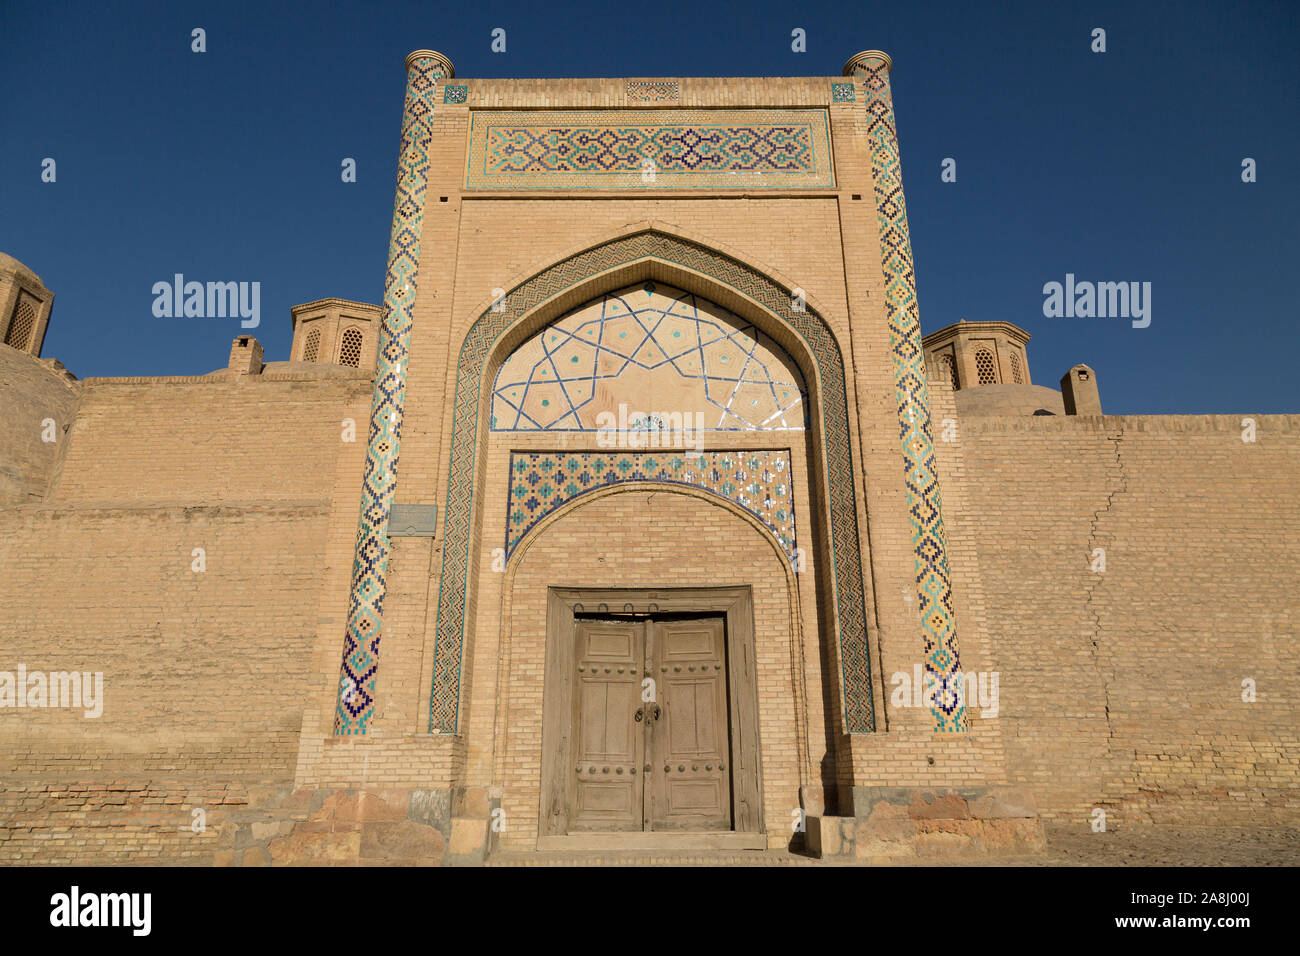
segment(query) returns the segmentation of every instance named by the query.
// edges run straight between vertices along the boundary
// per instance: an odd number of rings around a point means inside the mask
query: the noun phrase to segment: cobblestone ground
[[[1300,866],[1300,829],[1273,828],[1135,827],[1094,834],[1086,825],[1047,824],[1048,851],[1043,856],[913,860],[895,865],[998,866]],[[857,865],[852,861],[823,861],[783,851],[731,852],[706,853],[673,852],[657,853],[500,853],[489,859],[488,866],[831,866]]]
[[[1092,833],[1086,825],[1047,824],[1046,829],[1049,847],[1045,862],[1052,865],[1248,866],[1300,866],[1300,829],[1274,828],[1231,828],[1150,826],[1123,829],[1105,833]]]

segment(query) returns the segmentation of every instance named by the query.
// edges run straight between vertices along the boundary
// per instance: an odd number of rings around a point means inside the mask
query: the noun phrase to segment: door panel
[[[692,831],[734,831],[734,836],[763,833],[752,597],[748,587],[721,589],[681,589],[670,592],[548,588],[538,846],[602,845],[651,840],[640,831],[666,831],[679,841]],[[624,615],[597,619],[583,608],[627,607]],[[643,700],[642,679],[653,677],[655,700]]]
[[[643,768],[645,740],[644,721],[638,719],[645,638],[644,623],[580,620],[576,622],[574,717],[574,761],[567,769],[573,782],[569,831],[604,830],[639,830],[643,829]]]
[[[649,625],[647,658],[657,683],[658,718],[649,721],[647,746],[651,757],[646,829],[731,830],[731,777],[726,665],[725,629],[722,618],[656,621]]]

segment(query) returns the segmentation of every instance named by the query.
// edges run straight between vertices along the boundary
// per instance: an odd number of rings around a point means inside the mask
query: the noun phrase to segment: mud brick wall
[[[982,418],[966,416],[958,421],[970,512],[962,518],[974,531],[995,661],[1001,673],[1001,715],[1009,778],[1034,790],[1044,817],[1084,822],[1094,807],[1107,807],[1110,826],[1148,822],[1190,825],[1263,825],[1293,821],[1300,804],[1300,728],[1296,708],[1300,661],[1295,642],[1300,606],[1300,427],[1294,416],[1255,416],[1256,441],[1243,442],[1242,415]],[[1257,682],[1256,703],[1241,700],[1246,677]],[[1090,554],[1104,548],[1107,570],[1094,573]],[[939,442],[941,470],[954,450]]]
[[[81,391],[80,386],[50,360],[40,360],[10,347],[0,345],[0,442],[0,507],[38,502],[43,498],[60,453],[66,445],[66,432],[75,417]],[[46,441],[48,420],[53,420],[53,442]]]
[[[302,381],[218,382],[193,380],[84,384],[82,405],[45,502],[0,508],[0,670],[103,672],[103,715],[89,719],[83,709],[0,707],[0,860],[56,862],[211,861],[219,841],[233,846],[232,812],[267,823],[258,803],[283,803],[292,784],[316,627],[335,462],[352,446],[341,441],[343,417],[364,421],[369,381]],[[193,808],[205,810],[207,831],[196,835],[191,829]],[[195,548],[203,548],[204,571],[195,571]]]

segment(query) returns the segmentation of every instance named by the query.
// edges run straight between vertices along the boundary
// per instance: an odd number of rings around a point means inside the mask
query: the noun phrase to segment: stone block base
[[[853,816],[808,815],[806,841],[808,852],[817,857],[853,859],[865,862],[887,862],[974,855],[1024,856],[1043,853],[1046,848],[1045,834],[1030,793],[1019,790],[926,790],[856,787],[841,795],[841,806]]]
[[[280,823],[280,834],[269,841],[264,851],[272,865],[443,865],[450,827],[450,796],[447,790],[399,790],[319,790],[297,794],[308,802],[309,809],[305,820]]]
[[[499,794],[494,788],[464,787],[427,790],[405,789],[383,790],[326,789],[296,791],[280,809],[280,819],[243,826],[235,833],[235,849],[217,851],[215,865],[341,865],[428,866],[481,865],[492,847],[493,812],[500,806]]]

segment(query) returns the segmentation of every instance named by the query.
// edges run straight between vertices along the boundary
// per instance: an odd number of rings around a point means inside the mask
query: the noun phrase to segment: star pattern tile
[[[713,303],[676,288],[649,282],[600,297],[555,321],[521,344],[501,366],[494,385],[491,428],[496,431],[594,431],[600,411],[615,411],[620,402],[636,408],[655,403],[645,396],[648,385],[661,395],[665,386],[679,399],[672,412],[704,412],[705,429],[718,431],[803,430],[806,426],[806,382],[789,354],[755,327]]]

